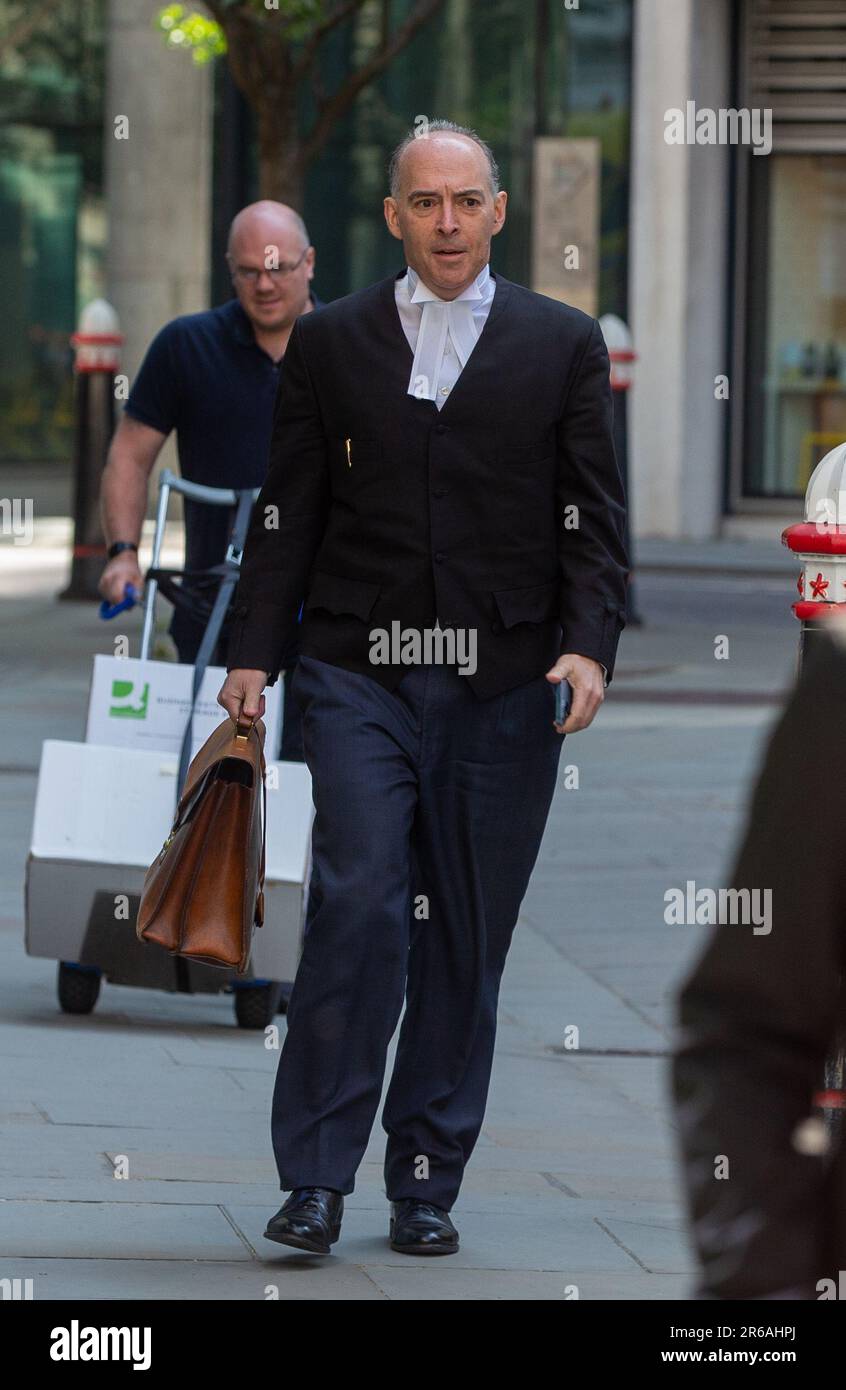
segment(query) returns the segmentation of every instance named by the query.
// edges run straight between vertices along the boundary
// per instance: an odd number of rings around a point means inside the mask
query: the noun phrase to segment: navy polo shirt
[[[237,488],[262,486],[267,469],[279,365],[256,343],[251,324],[237,297],[217,308],[176,318],[162,328],[150,344],[124,407],[128,415],[166,434],[176,430],[180,472],[185,479],[210,486]],[[204,569],[221,562],[226,552],[234,509],[200,504],[185,499],[186,569]],[[312,303],[316,309],[322,302],[312,295]]]

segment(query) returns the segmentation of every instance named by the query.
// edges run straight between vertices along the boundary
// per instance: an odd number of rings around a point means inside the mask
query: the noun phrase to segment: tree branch
[[[28,13],[24,13],[15,24],[0,37],[0,57],[24,43],[43,23],[58,6],[59,0],[42,0],[38,7],[31,7]]]
[[[302,156],[304,163],[308,163],[324,146],[336,122],[352,105],[359,92],[384,70],[443,5],[444,0],[418,0],[402,25],[371,54],[370,58],[348,77],[323,106],[310,132],[303,141]]]
[[[309,75],[312,92],[316,108],[320,111],[325,106],[327,101],[326,90],[320,73],[317,68],[312,68]]]
[[[208,10],[212,18],[219,24],[221,28],[225,29],[224,17],[227,12],[228,7],[221,5],[215,0],[203,0],[204,7]]]
[[[227,57],[233,79],[256,114],[267,104],[278,100],[280,91],[289,83],[291,74],[290,51],[287,39],[278,27],[274,33],[260,16],[247,5],[225,5],[218,0],[202,0],[205,7],[223,30],[227,43]]]
[[[364,6],[367,0],[342,0],[317,26],[303,48],[302,54],[291,70],[295,81],[301,80],[312,68],[322,42],[331,31]]]

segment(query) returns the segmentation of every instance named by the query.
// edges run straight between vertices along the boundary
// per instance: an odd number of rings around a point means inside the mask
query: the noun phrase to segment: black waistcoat
[[[613,451],[607,355],[595,322],[579,311],[496,277],[494,299],[476,344],[442,409],[408,393],[413,357],[397,311],[393,277],[298,320],[283,363],[267,481],[255,508],[236,605],[229,666],[254,666],[276,677],[277,661],[304,598],[301,652],[368,674],[392,689],[409,667],[372,664],[372,634],[399,622],[402,630],[461,627],[476,633],[478,670],[465,679],[484,698],[544,673],[563,647],[611,664],[625,605],[621,486]],[[565,526],[567,500],[584,507],[577,529]],[[569,400],[589,359],[591,380]],[[277,508],[278,529],[266,529],[266,508]]]

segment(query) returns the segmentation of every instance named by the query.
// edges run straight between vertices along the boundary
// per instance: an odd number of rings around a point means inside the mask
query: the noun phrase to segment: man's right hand
[[[129,550],[120,553],[107,563],[98,582],[99,592],[110,605],[116,605],[124,599],[126,584],[132,584],[136,591],[136,598],[140,600],[143,594],[144,580],[139,566],[136,552]]]
[[[228,673],[225,681],[217,697],[218,702],[236,723],[241,716],[248,719],[261,718],[265,712],[265,698],[262,692],[267,683],[268,673],[264,671],[236,668]]]

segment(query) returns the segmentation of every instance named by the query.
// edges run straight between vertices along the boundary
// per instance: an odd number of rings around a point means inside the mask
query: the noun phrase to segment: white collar
[[[453,300],[449,301],[442,300],[433,291],[428,289],[414,270],[408,265],[406,279],[409,296],[411,303],[420,303],[425,293],[427,299],[433,298],[439,302],[446,303],[452,303],[464,300],[477,301],[484,298],[488,289],[490,278],[490,264],[486,263],[473,282]]]

